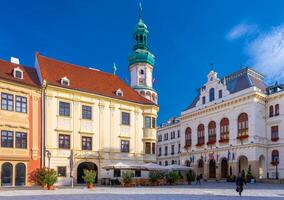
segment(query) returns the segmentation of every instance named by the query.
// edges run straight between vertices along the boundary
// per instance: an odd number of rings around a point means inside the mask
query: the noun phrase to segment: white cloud
[[[233,40],[238,39],[244,36],[248,36],[254,34],[256,31],[257,33],[257,25],[253,24],[249,24],[245,22],[242,22],[234,27],[228,32],[226,36],[227,40]]]
[[[265,75],[269,84],[273,83],[276,81],[284,81],[284,25],[280,25],[282,26],[275,27],[270,31],[266,33],[260,35],[255,39],[249,43],[246,50],[248,54],[249,58],[248,63],[253,65],[254,68]]]

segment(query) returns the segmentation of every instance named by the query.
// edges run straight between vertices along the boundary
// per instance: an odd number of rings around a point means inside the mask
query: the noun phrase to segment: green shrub
[[[92,170],[88,170],[86,169],[82,172],[84,172],[84,176],[82,176],[82,177],[87,184],[93,184],[96,178],[96,172]]]
[[[122,177],[124,185],[125,184],[130,184],[132,181],[134,176],[133,172],[129,171],[126,171],[122,173]]]
[[[167,183],[172,184],[173,184],[177,182],[179,178],[179,176],[177,172],[171,172],[167,173],[165,177],[166,177],[166,179]]]
[[[163,179],[164,175],[163,177],[163,173],[156,171],[150,171],[149,174],[149,179],[151,183],[156,183],[160,180]]]
[[[251,167],[249,166],[246,176],[245,175],[246,180],[248,183],[252,181],[250,180],[255,178],[254,177],[251,170]]]
[[[195,181],[196,175],[196,173],[192,170],[190,170],[186,175],[188,183],[190,183],[194,181]]]
[[[45,172],[44,180],[44,184],[46,184],[48,186],[53,186],[57,181],[57,174],[55,170],[54,169],[50,169],[48,168]]]

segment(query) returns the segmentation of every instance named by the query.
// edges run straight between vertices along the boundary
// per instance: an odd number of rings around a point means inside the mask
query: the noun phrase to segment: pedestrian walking
[[[196,176],[196,184],[200,184],[200,177],[198,173]]]
[[[239,196],[241,196],[243,191],[244,179],[241,172],[240,174],[239,172],[239,174],[236,180],[236,190],[239,194]]]

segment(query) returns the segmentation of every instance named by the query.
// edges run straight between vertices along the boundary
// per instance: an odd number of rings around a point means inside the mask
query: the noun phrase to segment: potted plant
[[[96,172],[92,170],[89,170],[85,169],[84,172],[84,176],[82,177],[86,183],[87,184],[87,188],[89,189],[93,188],[93,184],[96,179]]]
[[[171,172],[167,173],[165,177],[166,177],[167,184],[168,183],[171,185],[177,182],[177,181],[179,177],[178,173],[173,171],[174,172]]]
[[[150,181],[152,185],[158,185],[159,181],[163,178],[163,174],[161,172],[155,171],[150,171],[149,174],[149,181]]]
[[[126,171],[122,173],[122,177],[124,186],[128,187],[131,186],[131,185],[134,175],[131,171]]]
[[[190,170],[186,175],[188,183],[189,184],[190,184],[195,181],[196,175],[194,171],[192,170]]]
[[[49,190],[53,190],[54,189],[54,185],[57,181],[57,176],[58,178],[56,171],[53,169],[49,169],[49,168],[45,171],[44,182],[47,186],[48,191]]]
[[[30,181],[34,183],[43,187],[43,189],[46,185],[45,181],[44,183],[45,176],[47,172],[47,168],[43,167],[45,168],[38,168],[34,171],[31,173],[30,177]]]

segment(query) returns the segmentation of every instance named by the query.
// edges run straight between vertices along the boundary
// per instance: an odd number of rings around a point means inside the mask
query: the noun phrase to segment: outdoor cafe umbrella
[[[154,163],[146,163],[148,164],[144,164],[143,167],[145,171],[165,171],[169,170],[165,167]]]
[[[166,169],[174,171],[188,171],[192,169],[191,167],[185,166],[174,164],[170,165],[169,165],[165,167]]]
[[[109,170],[112,169],[130,170],[140,170],[138,169],[142,170],[143,169],[142,165],[128,163],[118,162],[118,163],[106,165],[107,166],[103,166],[103,169]]]

